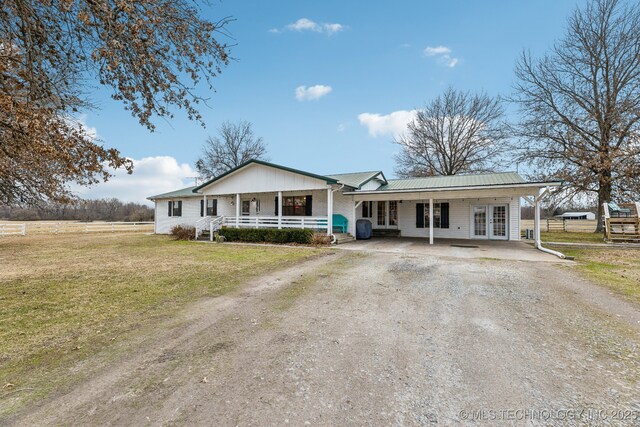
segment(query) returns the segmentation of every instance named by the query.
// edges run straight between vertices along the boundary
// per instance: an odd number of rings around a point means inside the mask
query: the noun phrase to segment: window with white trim
[[[182,202],[183,201],[180,200],[176,201],[169,201],[168,204],[168,216],[171,217],[181,217],[182,215]]]

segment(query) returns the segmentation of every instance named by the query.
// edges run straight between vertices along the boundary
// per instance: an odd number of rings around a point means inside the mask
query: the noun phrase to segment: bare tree
[[[517,129],[521,147],[519,159],[528,162],[537,172],[539,178],[555,177],[565,180],[571,188],[565,195],[597,195],[598,207],[598,231],[602,231],[602,203],[627,195],[638,195],[640,171],[640,142],[638,138],[640,115],[640,5],[616,0],[596,0],[576,10],[569,19],[566,34],[547,54],[534,60],[529,53],[523,53],[516,66],[517,82],[513,99],[519,106],[522,118]]]
[[[5,0],[0,11],[0,203],[10,205],[32,205],[48,201],[65,202],[72,198],[68,183],[86,185],[109,179],[109,168],[125,167],[130,173],[134,165],[114,148],[105,147],[72,119],[73,115],[93,107],[88,99],[99,83],[144,126],[153,131],[155,117],[173,117],[172,108],[182,108],[189,118],[203,123],[197,105],[204,100],[194,90],[204,82],[210,88],[213,80],[229,62],[229,47],[221,41],[228,19],[212,22],[202,17],[199,2],[191,0],[77,0],[73,1]]]
[[[267,152],[267,148],[261,137],[256,137],[253,132],[251,123],[247,121],[242,121],[236,124],[226,121],[224,121],[218,130],[218,135],[214,137],[209,136],[203,148],[203,154],[196,162],[196,167],[201,178],[209,178],[217,176],[251,159],[259,159],[266,160],[265,156]]]
[[[396,166],[395,172],[398,176],[405,177],[440,175],[453,175],[466,172],[479,172],[490,171],[495,167],[503,149],[501,143],[507,138],[506,125],[503,119],[503,109],[498,99],[492,98],[485,94],[473,94],[448,88],[445,93],[429,103],[422,109],[417,111],[415,119],[409,123],[407,134],[397,138],[393,141],[402,147],[401,152],[395,156]]]

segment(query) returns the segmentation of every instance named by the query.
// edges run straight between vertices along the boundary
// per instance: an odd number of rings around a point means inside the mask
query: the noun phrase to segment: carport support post
[[[362,201],[356,202],[354,201],[352,216],[352,222],[351,226],[352,232],[353,237],[356,237],[357,230],[356,228],[357,214],[357,210],[359,206],[364,202]]]
[[[535,194],[534,199],[534,237],[535,241],[534,243],[536,248],[540,248],[540,196]]]
[[[278,229],[282,229],[282,191],[278,191],[277,203],[278,205],[276,208],[278,215]]]
[[[238,192],[236,195],[236,228],[239,228],[240,208],[240,195]]]
[[[429,241],[430,245],[433,245],[434,241],[433,224],[434,221],[433,216],[434,209],[433,204],[433,199],[429,199]]]
[[[333,202],[333,191],[331,186],[330,185],[327,191],[327,235],[331,236],[332,234],[333,228],[332,224]]]

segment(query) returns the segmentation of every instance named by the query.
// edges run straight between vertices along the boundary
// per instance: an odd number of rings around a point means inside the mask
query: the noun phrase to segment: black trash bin
[[[370,221],[364,219],[360,219],[356,221],[356,239],[361,240],[370,239],[372,236],[372,226]]]

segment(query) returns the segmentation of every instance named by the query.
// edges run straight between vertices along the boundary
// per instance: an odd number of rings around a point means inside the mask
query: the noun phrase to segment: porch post
[[[282,227],[282,191],[278,191],[277,203],[278,203],[277,209],[278,215],[278,229],[281,229]]]
[[[332,224],[333,204],[333,191],[331,187],[332,186],[330,186],[327,191],[327,235],[332,235],[333,228]]]
[[[240,203],[240,195],[238,192],[236,195],[236,228],[239,228],[240,208],[241,208]]]
[[[353,204],[352,221],[351,228],[353,237],[356,237],[357,230],[356,228],[357,214],[357,210],[359,206],[364,202],[362,201],[356,203],[355,200]]]
[[[539,200],[540,202],[540,196],[534,194],[534,231],[535,247],[538,248],[540,247],[540,205]]]
[[[433,199],[429,199],[429,244],[432,245],[434,244],[434,240],[433,225],[434,221],[433,214],[434,210],[433,209],[434,205],[433,204]]]

